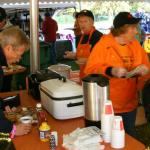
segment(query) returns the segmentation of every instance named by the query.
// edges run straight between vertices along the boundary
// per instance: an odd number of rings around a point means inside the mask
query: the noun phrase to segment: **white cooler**
[[[81,86],[74,82],[67,79],[66,82],[62,80],[56,79],[51,79],[40,83],[40,90],[41,98],[41,102],[43,106],[54,118],[63,120],[64,119],[69,119],[84,116],[83,97],[83,91],[82,86]]]

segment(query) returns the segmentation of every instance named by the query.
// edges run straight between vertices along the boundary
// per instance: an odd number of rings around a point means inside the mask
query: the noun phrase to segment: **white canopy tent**
[[[45,2],[50,3],[48,2],[55,3],[66,3],[77,2],[81,2],[82,1],[82,2],[86,1],[87,2],[91,2],[91,0],[44,0],[40,0],[38,1],[44,3]],[[13,3],[11,4],[20,3],[27,3],[30,1],[28,0],[1,0],[0,3],[0,5],[2,5],[6,3],[8,4]],[[150,2],[150,0],[92,0],[93,1],[124,1],[139,2]]]
[[[74,2],[39,2],[39,8],[66,8],[75,7],[76,5],[76,3]],[[15,8],[20,9],[22,8],[29,9],[30,5],[29,7],[30,3],[28,2],[23,2],[17,3],[19,2],[11,3],[13,2],[9,3],[4,2],[6,3],[2,3],[0,0],[0,7],[6,8],[17,9]]]

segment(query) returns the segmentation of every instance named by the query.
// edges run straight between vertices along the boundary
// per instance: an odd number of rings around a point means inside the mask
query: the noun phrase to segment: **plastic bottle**
[[[41,141],[45,142],[49,141],[50,131],[50,126],[46,123],[48,122],[42,122],[42,123],[39,128],[40,138]]]
[[[47,122],[46,115],[43,109],[42,110],[42,106],[41,103],[37,103],[36,106],[37,115],[38,121],[38,126],[40,126],[43,122]]]

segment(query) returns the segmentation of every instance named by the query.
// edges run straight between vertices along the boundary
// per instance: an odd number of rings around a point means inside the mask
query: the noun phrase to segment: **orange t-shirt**
[[[130,50],[130,49],[127,45],[121,46],[123,45],[118,45],[116,52],[117,52],[120,58],[123,62],[124,63],[124,67],[129,71],[132,70],[133,60],[134,62],[133,58],[134,60],[132,50]]]
[[[150,69],[150,66],[147,55],[144,51],[136,39],[125,46],[121,46],[117,43],[111,33],[107,35],[104,35],[101,39],[93,49],[88,60],[85,70],[84,69],[85,74],[98,73],[100,73],[107,76],[105,73],[107,68],[110,67],[124,67],[129,71],[133,69],[139,65],[144,64],[148,66]],[[138,103],[137,91],[138,89],[138,84],[142,85],[141,82],[142,81],[146,79],[145,77],[138,78],[132,78],[126,79],[128,78],[123,78],[109,77],[110,81],[110,88],[109,99],[112,100],[113,105],[115,113],[119,113],[132,111],[133,110],[137,107]]]

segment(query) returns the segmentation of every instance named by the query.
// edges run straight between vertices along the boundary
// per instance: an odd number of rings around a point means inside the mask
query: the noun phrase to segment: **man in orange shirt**
[[[79,39],[79,41],[77,47],[76,53],[68,51],[65,52],[64,58],[73,59],[77,59],[76,62],[79,65],[80,69],[80,78],[83,78],[85,75],[83,71],[87,60],[91,52],[93,47],[94,47],[101,37],[102,35],[102,33],[95,29],[94,24],[94,17],[93,13],[89,10],[83,10],[78,13],[77,14],[76,18],[77,20],[82,33]]]
[[[136,135],[134,128],[135,124],[136,113],[136,109],[138,105],[138,101],[137,92],[139,87],[138,84],[142,85],[143,78],[146,79],[145,76],[149,71],[150,65],[146,54],[140,44],[135,38],[135,36],[137,33],[137,26],[141,18],[134,18],[130,13],[126,12],[120,12],[114,19],[113,23],[113,27],[108,35],[104,35],[94,48],[88,60],[85,70],[84,70],[86,74],[96,73],[100,73],[110,78],[110,100],[112,100],[114,111],[116,115],[122,115],[124,123],[125,131],[132,136]],[[132,78],[129,73],[132,70],[134,70]]]

